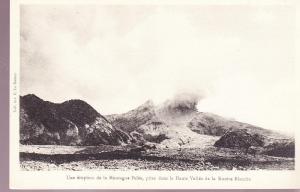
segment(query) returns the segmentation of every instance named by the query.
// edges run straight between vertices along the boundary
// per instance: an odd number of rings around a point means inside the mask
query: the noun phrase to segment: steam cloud
[[[178,93],[171,99],[164,102],[162,108],[165,112],[173,113],[177,113],[181,114],[195,112],[197,111],[197,106],[199,101],[204,98],[204,95],[190,92],[181,92],[183,93]]]

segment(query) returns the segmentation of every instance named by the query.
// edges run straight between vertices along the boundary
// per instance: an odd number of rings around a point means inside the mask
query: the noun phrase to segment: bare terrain
[[[76,171],[89,170],[173,170],[264,170],[290,170],[294,169],[294,158],[277,157],[273,157],[265,155],[251,155],[237,150],[229,149],[219,149],[215,147],[199,148],[167,149],[156,149],[139,152],[135,152],[133,147],[125,146],[121,147],[107,146],[87,146],[83,147],[71,146],[25,146],[21,145],[20,160],[22,170],[45,170],[49,171],[54,170],[72,170]]]

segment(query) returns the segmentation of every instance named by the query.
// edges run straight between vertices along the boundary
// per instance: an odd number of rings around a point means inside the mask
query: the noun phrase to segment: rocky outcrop
[[[241,129],[237,130],[229,131],[222,136],[219,140],[215,142],[214,146],[218,147],[227,148],[247,149],[248,149],[252,146],[256,147],[260,147],[264,146],[264,139],[261,135],[255,134],[253,135],[249,133],[246,130]]]
[[[248,133],[246,129],[238,129],[236,130],[231,130],[225,133],[220,139],[215,142],[214,146],[224,148],[232,148],[241,150],[245,150],[246,153],[253,154],[261,153],[270,156],[284,157],[288,157],[295,158],[295,143],[292,138],[286,139],[271,139],[263,135],[257,134],[252,134]]]
[[[65,145],[97,145],[101,144],[118,145],[129,143],[131,139],[131,136],[121,130],[116,128],[104,117],[88,104],[81,100],[71,100],[59,104],[45,101],[34,95],[30,94],[20,98],[20,142],[23,144],[35,144],[44,145],[48,144]]]

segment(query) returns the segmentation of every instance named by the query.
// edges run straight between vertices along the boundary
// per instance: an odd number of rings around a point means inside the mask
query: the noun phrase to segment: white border
[[[107,171],[103,172],[91,171],[72,171],[39,171],[35,172],[23,171],[19,169],[19,101],[20,53],[20,36],[19,9],[21,4],[111,4],[115,5],[120,4],[191,4],[203,5],[205,4],[220,5],[230,5],[234,4],[239,5],[292,5],[296,7],[297,17],[295,22],[298,22],[296,34],[296,48],[298,48],[300,41],[299,26],[300,20],[299,7],[299,3],[293,0],[289,1],[283,0],[238,0],[176,0],[16,0],[11,1],[10,28],[10,43],[11,41],[10,54],[10,115],[10,188],[17,189],[134,189],[209,189],[235,189],[242,188],[247,189],[252,188],[259,188],[263,189],[272,188],[276,188],[280,189],[287,188],[299,188],[300,184],[299,180],[300,176],[299,167],[299,146],[296,147],[296,166],[294,171]],[[161,181],[149,182],[131,180],[125,182],[107,180],[109,181],[98,180],[82,182],[76,180],[74,181],[66,180],[66,175],[77,176],[129,176],[156,176],[187,176],[216,177],[220,176],[225,177],[230,177],[235,176],[252,178],[250,182],[239,182],[206,181]],[[296,53],[296,85],[300,85],[299,82],[300,73],[298,53]],[[295,132],[296,142],[298,144],[300,124],[297,121]],[[17,86],[12,85],[15,75],[17,82]],[[300,114],[299,102],[298,101],[296,113]],[[15,105],[17,112],[12,112]],[[296,90],[296,94],[300,96],[299,90]],[[14,104],[14,98],[18,99]]]

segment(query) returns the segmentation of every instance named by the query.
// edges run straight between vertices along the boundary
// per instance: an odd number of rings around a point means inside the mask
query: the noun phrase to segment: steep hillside
[[[88,104],[86,102],[79,100],[72,100],[64,102],[60,104],[45,101],[34,95],[30,94],[20,98],[20,142],[24,144],[47,144],[70,145],[97,145],[101,144],[118,145],[130,142],[131,137],[123,131],[113,127],[107,119],[100,114]]]

